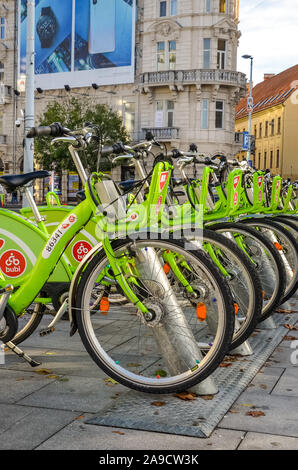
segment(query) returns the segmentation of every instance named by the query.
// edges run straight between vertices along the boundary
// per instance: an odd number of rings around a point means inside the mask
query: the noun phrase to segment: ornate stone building
[[[133,140],[141,139],[149,128],[154,133],[157,139],[166,143],[170,147],[185,149],[193,142],[197,144],[200,152],[211,154],[222,152],[228,155],[234,155],[239,149],[235,141],[235,105],[245,95],[246,77],[237,71],[237,50],[240,34],[238,30],[239,0],[137,0],[136,50],[136,69],[134,84],[101,87],[96,90],[91,87],[87,88],[72,89],[70,93],[87,93],[92,101],[109,104],[123,116],[123,121],[131,133]],[[15,120],[21,116],[21,111],[24,107],[24,93],[18,88],[17,75],[17,64],[18,56],[15,50],[18,40],[15,6],[17,2],[10,0],[2,1],[0,8],[1,22],[0,27],[4,26],[3,37],[1,30],[0,51],[0,79],[1,83],[0,126],[0,170],[11,173],[20,171],[23,151],[23,122],[19,128],[15,126]],[[66,90],[54,90],[45,92],[41,95],[36,92],[36,117],[40,114],[49,100],[58,95],[62,97]]]

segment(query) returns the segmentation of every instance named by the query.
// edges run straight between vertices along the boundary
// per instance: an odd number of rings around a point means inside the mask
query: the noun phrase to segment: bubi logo
[[[0,251],[2,249],[5,244],[5,240],[1,239],[0,240]]]
[[[9,250],[4,252],[0,259],[0,268],[4,275],[12,278],[16,278],[22,275],[26,269],[26,259],[20,251],[16,250]]]
[[[166,183],[169,173],[168,171],[166,172],[162,172],[160,176],[160,180],[159,184],[160,192],[162,191]]]
[[[87,255],[92,248],[92,246],[91,244],[83,240],[78,242],[73,246],[72,252],[73,256],[76,261],[81,262],[83,258]]]
[[[233,183],[234,190],[236,190],[236,189],[238,185],[240,180],[240,176],[236,176],[235,178],[234,176]]]
[[[263,177],[261,176],[259,177],[258,178],[258,184],[259,188],[261,188],[263,180]]]

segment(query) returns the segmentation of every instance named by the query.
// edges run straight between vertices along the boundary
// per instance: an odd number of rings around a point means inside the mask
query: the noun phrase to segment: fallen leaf
[[[53,372],[47,369],[37,369],[39,370],[35,370],[34,372],[40,375],[46,375],[53,374]]]
[[[239,404],[242,406],[248,407],[252,407],[255,405],[251,404]]]
[[[260,411],[252,411],[252,410],[248,412],[244,415],[248,416],[257,417],[263,416],[267,416],[266,415],[264,412]]]
[[[294,326],[289,324],[285,324],[284,327],[290,330],[297,331],[298,331],[298,327],[296,326]]]
[[[46,377],[49,379],[59,379],[60,377],[56,375],[52,374],[51,374]]]
[[[265,389],[267,389],[267,385],[263,384],[262,385],[261,383],[260,388]]]
[[[155,401],[150,404],[157,407],[159,407],[164,406],[166,403],[167,402],[159,401]]]
[[[16,379],[16,381],[23,381],[25,379],[23,378],[20,378]]]
[[[239,411],[232,409],[228,411],[230,412],[229,413],[235,414],[239,413]]]
[[[231,364],[233,363],[226,363],[224,362],[220,364],[219,367],[223,368],[227,368],[233,365]]]
[[[141,366],[141,364],[135,363],[129,363],[128,362],[127,367],[137,367]]]
[[[57,353],[55,352],[48,351],[50,352],[46,352],[45,355],[57,355]]]
[[[161,369],[159,369],[155,371],[155,376],[165,377],[167,376],[167,372]]]
[[[214,396],[215,395],[201,395],[200,398],[202,398],[202,399],[207,401],[212,400],[213,400]]]
[[[76,420],[80,420],[84,418],[84,415],[79,415],[81,416],[77,416],[76,418],[73,419]]]
[[[175,394],[176,397],[185,401],[189,401],[194,400],[198,397],[197,396],[195,393],[191,392],[180,392]]]
[[[108,378],[104,379],[105,383],[108,385],[113,385],[118,384],[118,382],[111,378]]]
[[[281,309],[277,309],[276,312],[279,313],[287,314],[291,314],[292,312],[291,310]]]
[[[293,336],[286,336],[284,339],[284,341],[293,341],[297,340],[297,337]]]
[[[125,433],[120,431],[113,431],[111,432],[117,434],[121,435],[125,435]]]

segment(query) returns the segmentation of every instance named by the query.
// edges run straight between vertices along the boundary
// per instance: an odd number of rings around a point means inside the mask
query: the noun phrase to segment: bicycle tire
[[[94,317],[88,310],[92,310],[90,303],[94,282],[98,275],[96,269],[101,270],[106,264],[107,257],[103,250],[96,254],[84,271],[77,291],[75,314],[79,333],[86,350],[97,365],[110,377],[124,385],[136,390],[149,393],[168,393],[184,390],[204,380],[215,370],[229,350],[233,335],[234,325],[233,305],[229,288],[216,266],[213,265],[203,252],[198,251],[186,252],[182,241],[174,240],[170,236],[168,240],[161,240],[161,237],[155,237],[152,241],[149,235],[138,234],[138,239],[133,243],[131,239],[117,240],[112,242],[113,251],[119,253],[132,245],[142,247],[158,247],[162,250],[175,250],[175,253],[182,253],[185,258],[193,261],[210,276],[220,296],[217,300],[218,304],[222,306],[219,313],[221,317],[218,323],[221,329],[216,342],[210,345],[209,358],[207,353],[199,364],[195,365],[194,369],[189,369],[186,364],[187,371],[173,377],[151,377],[146,378],[142,375],[137,375],[136,371],[132,372],[118,364],[110,355],[118,351],[116,347],[109,350],[109,356],[97,340],[94,329],[90,323]],[[107,334],[107,332],[96,328],[96,334]],[[180,331],[184,341],[184,332]],[[122,342],[126,345],[123,337]]]

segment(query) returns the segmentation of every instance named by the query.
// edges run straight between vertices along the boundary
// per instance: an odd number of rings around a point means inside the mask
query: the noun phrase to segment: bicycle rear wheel
[[[214,371],[230,348],[234,326],[234,310],[230,291],[226,282],[218,270],[203,253],[196,250],[185,251],[182,241],[164,240],[151,240],[146,238],[133,241],[128,239],[113,241],[113,249],[120,263],[129,264],[132,275],[129,281],[131,287],[148,310],[148,314],[142,314],[135,305],[128,303],[122,306],[112,305],[104,317],[98,307],[98,299],[101,295],[100,291],[106,288],[98,282],[101,273],[109,264],[108,258],[103,250],[96,254],[83,273],[76,297],[76,318],[79,334],[89,354],[99,367],[115,380],[133,389],[151,393],[167,393],[186,389],[202,381]],[[170,266],[171,275],[169,277],[168,264],[163,260],[170,255],[175,258],[175,264]]]

